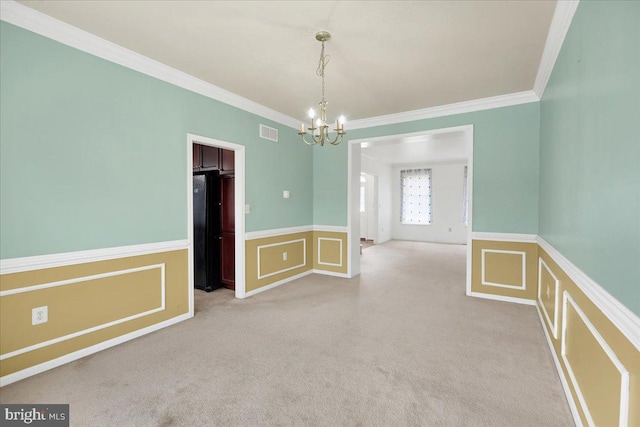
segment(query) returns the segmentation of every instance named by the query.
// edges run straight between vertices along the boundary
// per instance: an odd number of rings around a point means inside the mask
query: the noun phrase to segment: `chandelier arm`
[[[328,140],[328,142],[332,145],[339,145],[342,141],[343,138],[341,134],[337,134],[335,138],[332,140]]]
[[[313,142],[311,142],[307,141],[306,136],[306,134],[303,134],[302,137],[303,141],[308,145],[315,145],[319,143],[321,141],[316,140],[316,137],[312,135]]]

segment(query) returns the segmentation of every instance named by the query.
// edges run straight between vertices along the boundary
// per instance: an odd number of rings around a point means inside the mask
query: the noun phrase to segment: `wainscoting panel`
[[[628,418],[629,384],[629,373],[610,347],[595,328],[591,322],[573,300],[565,290],[563,300],[563,326],[561,350],[563,361],[584,416],[589,425],[600,426],[617,425],[626,426]]]
[[[245,241],[246,259],[246,291],[251,295],[261,288],[277,283],[283,283],[288,279],[298,276],[302,273],[312,270],[313,248],[311,244],[313,236],[313,231],[305,231],[260,238],[249,239]],[[286,260],[284,255],[286,252]]]
[[[483,294],[497,297],[494,299],[525,300],[533,304],[537,294],[537,244],[529,242],[474,240],[472,242],[472,294]]]
[[[482,286],[491,286],[512,289],[525,290],[527,285],[526,280],[526,253],[522,251],[501,250],[489,249],[482,249],[481,266],[482,275],[481,280]]]
[[[541,245],[538,250],[541,286],[537,306],[544,329],[558,366],[559,373],[565,385],[565,391],[573,409],[576,424],[588,426],[640,426],[640,406],[632,403],[640,401],[640,350],[632,342],[611,320],[611,314],[597,307],[582,289],[584,285],[574,282]],[[559,334],[554,335],[554,324]]]
[[[538,236],[475,232],[472,247],[472,296],[535,305],[575,421],[577,426],[640,426],[640,381],[640,319],[546,242]]]
[[[346,274],[348,270],[347,259],[348,248],[347,243],[347,233],[340,232],[318,231],[313,231],[314,249],[313,269],[320,273],[325,272]]]
[[[538,269],[538,300],[548,326],[552,333],[554,338],[558,339],[558,323],[560,307],[560,283],[558,279],[543,259],[539,256]]]
[[[0,374],[2,378],[70,354],[189,313],[189,299],[187,249],[136,256],[4,274],[0,275]],[[32,308],[48,306],[48,322],[32,326]]]

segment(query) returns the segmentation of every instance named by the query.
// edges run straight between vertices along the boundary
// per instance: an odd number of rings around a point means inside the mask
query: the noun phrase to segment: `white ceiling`
[[[424,163],[442,163],[465,162],[471,157],[471,146],[464,130],[427,135],[416,135],[408,137],[391,137],[373,142],[365,142],[361,144],[361,155],[384,164],[393,165],[400,165]]]
[[[332,60],[325,70],[330,121],[342,113],[352,120],[531,90],[533,86],[556,3],[552,1],[259,1],[50,1],[19,1],[25,5],[134,51],[292,117],[303,119],[310,106],[315,108],[320,96],[320,80],[315,74],[320,48],[314,36],[318,30],[329,30],[334,38],[325,46]]]

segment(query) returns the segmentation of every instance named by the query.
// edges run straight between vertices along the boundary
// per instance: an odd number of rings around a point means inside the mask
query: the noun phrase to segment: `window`
[[[431,205],[432,201],[431,186],[431,169],[410,169],[401,171],[401,224],[420,224],[424,225],[432,223],[432,212]]]
[[[467,184],[468,178],[468,170],[467,166],[464,166],[463,187],[463,196],[462,217],[462,221],[464,225],[468,225],[468,182]]]

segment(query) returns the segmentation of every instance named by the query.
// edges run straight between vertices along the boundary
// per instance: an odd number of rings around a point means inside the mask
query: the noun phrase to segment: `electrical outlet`
[[[41,306],[43,307],[39,307],[32,309],[32,325],[35,325],[45,323],[48,321],[48,306]]]
[[[283,252],[282,257],[283,261],[287,261],[288,256],[287,252]]]

